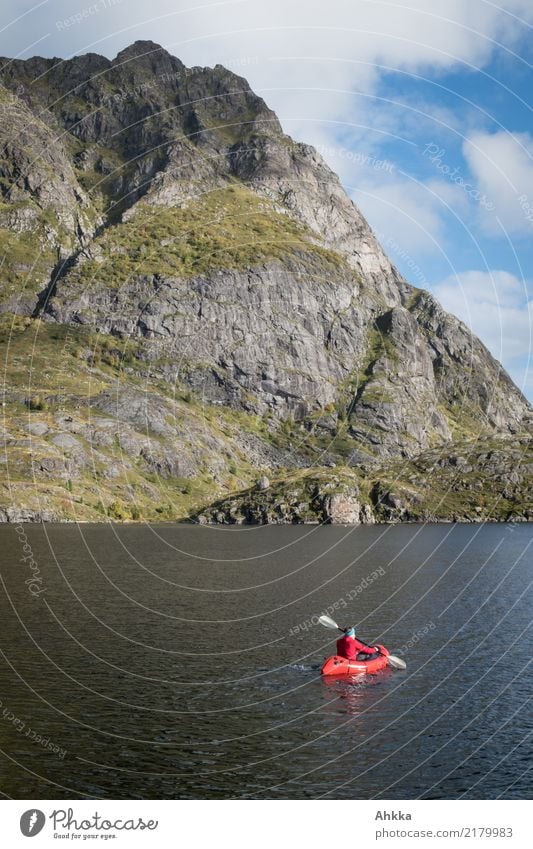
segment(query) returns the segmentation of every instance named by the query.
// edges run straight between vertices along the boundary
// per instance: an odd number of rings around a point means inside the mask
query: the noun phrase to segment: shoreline
[[[277,522],[218,522],[196,521],[190,518],[171,520],[161,520],[155,521],[141,519],[137,520],[127,519],[122,520],[110,519],[99,521],[94,521],[85,519],[35,518],[0,519],[0,527],[13,527],[19,525],[88,525],[99,526],[116,525],[141,526],[145,525],[157,526],[181,525],[191,527],[216,528],[289,527],[333,527],[346,528],[369,527],[380,525],[400,526],[405,525],[443,525],[456,524],[465,525],[472,524],[481,525],[485,524],[510,526],[517,525],[533,525],[533,520],[524,518],[501,519],[488,517],[478,518],[441,518],[390,520],[377,520],[371,523],[352,522],[354,523],[325,521]]]

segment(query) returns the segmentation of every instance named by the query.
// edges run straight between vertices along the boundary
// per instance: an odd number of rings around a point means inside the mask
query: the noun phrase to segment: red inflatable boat
[[[324,663],[321,669],[321,673],[326,676],[354,676],[367,673],[374,673],[382,669],[388,665],[387,657],[389,654],[388,650],[383,646],[379,645],[381,653],[379,657],[365,661],[351,660],[335,655],[328,658]]]

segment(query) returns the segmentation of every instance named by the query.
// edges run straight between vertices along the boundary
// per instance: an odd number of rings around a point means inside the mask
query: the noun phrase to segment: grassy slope
[[[223,498],[232,502],[308,504],[301,511],[302,520],[317,520],[311,500],[317,485],[322,494],[340,492],[357,485],[362,503],[371,503],[374,488],[392,492],[402,500],[412,519],[459,517],[505,519],[522,512],[526,505],[519,497],[520,489],[533,492],[533,454],[530,443],[486,438],[460,440],[448,449],[461,457],[461,464],[440,465],[441,451],[430,451],[413,461],[400,460],[367,474],[344,465],[355,443],[344,435],[342,421],[337,435],[328,437],[307,431],[302,425],[290,422],[275,424],[267,419],[225,408],[204,406],[187,388],[173,387],[161,380],[147,377],[145,343],[126,343],[79,328],[6,315],[0,318],[0,356],[7,393],[2,424],[6,441],[4,482],[0,491],[0,506],[18,505],[38,511],[45,509],[64,519],[93,520],[167,520],[184,518]],[[188,478],[164,477],[155,473],[139,457],[131,458],[119,441],[93,445],[82,433],[109,417],[90,403],[105,390],[112,391],[127,388],[141,397],[147,389],[168,406],[169,418],[179,425],[179,438],[152,437],[154,444],[170,444],[175,452],[199,445],[205,434],[217,444],[204,450],[224,458],[222,467],[216,475],[204,463]],[[271,489],[265,494],[253,489],[259,470],[241,443],[247,433],[279,451],[292,446],[311,468],[266,470],[272,479]],[[68,432],[75,434],[88,461],[77,467],[76,458],[67,473],[64,453],[52,443],[55,435],[66,432],[61,422],[70,417]],[[487,465],[487,457],[512,450],[516,453],[511,463],[521,474],[517,485],[504,485]],[[34,471],[46,458],[60,461],[59,471],[44,476]],[[47,425],[48,433],[38,436],[27,431],[36,422]],[[323,468],[326,453],[336,459],[336,468]],[[107,477],[108,466],[120,465],[119,475]],[[377,513],[384,519],[391,518],[378,507]]]
[[[219,407],[206,407],[187,390],[170,386],[162,380],[147,380],[142,344],[135,346],[79,328],[44,323],[39,320],[0,315],[0,358],[6,395],[1,425],[4,431],[4,482],[0,490],[0,507],[15,505],[37,510],[51,510],[62,518],[96,520],[106,515],[114,519],[179,519],[216,497],[250,484],[258,474],[240,446],[242,432],[268,440],[268,424],[258,417]],[[118,441],[108,445],[93,445],[82,435],[88,426],[99,428],[99,421],[111,418],[90,404],[104,390],[131,389],[140,397],[145,391],[149,388],[168,407],[170,423],[179,426],[180,440],[148,435],[155,446],[168,444],[175,452],[199,443],[205,433],[216,441],[217,448],[225,457],[224,466],[217,479],[203,466],[192,478],[163,477],[154,472],[139,458],[132,459]],[[51,439],[64,432],[73,433],[88,461],[77,468],[75,455],[71,473],[66,471],[63,451],[55,447]],[[60,462],[59,472],[43,477],[34,471],[46,457]],[[123,465],[123,472],[114,478],[106,478],[106,468],[114,464]],[[48,426],[48,432],[41,437],[27,431],[36,424]],[[71,419],[66,429],[61,423],[66,417]],[[147,435],[141,426],[137,434],[142,438]]]
[[[103,235],[95,240],[93,247],[97,258],[80,263],[69,274],[69,281],[82,287],[93,281],[111,287],[119,287],[132,276],[143,274],[183,277],[204,274],[215,268],[232,269],[246,268],[273,259],[282,259],[293,252],[319,254],[328,265],[338,267],[344,263],[341,257],[317,244],[311,233],[287,216],[277,212],[269,201],[261,199],[242,186],[231,185],[208,193],[192,201],[184,208],[176,207],[170,208],[139,203],[131,219],[107,229]]]
[[[46,230],[49,225],[50,214],[46,213],[31,202],[16,204],[21,211],[25,208],[34,217],[31,231],[15,232],[7,227],[7,213],[13,211],[15,205],[0,202],[0,303],[10,298],[34,298],[48,281],[52,270],[58,259],[57,247],[51,246],[46,237]],[[60,230],[59,224],[55,221],[56,230]]]
[[[251,513],[260,522],[265,512],[274,523],[280,515],[298,522],[322,522],[324,518],[321,502],[323,497],[337,494],[351,496],[355,493],[360,504],[371,506],[377,521],[510,521],[523,518],[529,507],[529,520],[533,520],[533,446],[527,436],[517,440],[494,440],[484,437],[477,440],[450,445],[450,452],[466,459],[465,469],[452,464],[441,466],[438,461],[442,455],[430,450],[413,461],[403,460],[365,473],[361,470],[339,465],[334,468],[312,468],[275,475],[265,492],[253,486],[218,500],[202,512],[209,521],[218,516],[225,516],[224,521],[242,521],[242,516]],[[513,483],[505,482],[486,465],[485,458],[491,454],[500,458],[510,469],[514,458],[516,479]],[[399,508],[390,507],[391,503],[397,504]]]

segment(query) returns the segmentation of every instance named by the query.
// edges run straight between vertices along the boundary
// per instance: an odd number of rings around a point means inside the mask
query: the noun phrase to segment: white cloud
[[[391,254],[391,260],[395,262],[394,252],[412,258],[436,251],[442,238],[443,222],[434,198],[429,195],[423,186],[404,180],[398,180],[389,184],[385,183],[353,192],[354,200],[362,210],[385,247]],[[397,245],[397,249],[391,247],[393,242]]]
[[[533,349],[532,330],[533,301],[528,297],[528,284],[514,275],[502,270],[482,271],[473,270],[459,273],[431,287],[432,291],[444,307],[465,322],[512,374],[518,385],[525,389],[531,379],[531,372],[527,373],[527,362]]]
[[[449,246],[445,237],[445,222],[451,210],[460,214],[467,208],[467,200],[460,188],[441,180],[431,180],[426,183],[410,180],[397,172],[395,177],[386,181],[377,170],[374,181],[366,175],[352,193],[355,201],[362,210],[394,262],[408,259],[423,264],[430,255],[440,254],[442,259],[447,259]],[[425,285],[420,279],[411,281],[419,286]]]
[[[511,235],[527,234],[533,236],[533,137],[526,133],[511,134],[501,131],[493,134],[479,132],[470,135],[463,146],[463,152],[476,181],[482,191],[494,206],[494,212],[483,211],[479,221],[488,233],[502,235],[502,227]]]

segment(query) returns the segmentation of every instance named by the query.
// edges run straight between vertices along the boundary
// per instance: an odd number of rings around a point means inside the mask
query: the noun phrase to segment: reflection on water
[[[2,659],[0,667],[2,792],[16,798],[92,797],[127,798],[459,798],[532,798],[530,765],[533,746],[531,600],[531,527],[476,526],[287,527],[226,529],[179,526],[89,526],[37,526],[24,528],[41,581],[37,595],[29,590],[28,578],[36,575],[21,558],[21,544],[14,527],[2,526]],[[405,656],[407,671],[390,670],[352,679],[322,679],[319,665],[334,650],[335,634],[313,623],[313,615],[329,608],[341,625],[357,623],[359,635]]]

